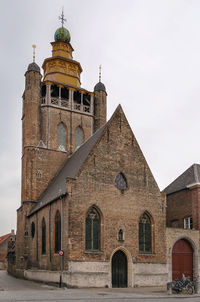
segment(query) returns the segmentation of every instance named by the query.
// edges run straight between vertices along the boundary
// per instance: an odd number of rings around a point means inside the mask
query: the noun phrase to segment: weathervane
[[[35,51],[36,45],[34,44],[32,45],[33,51],[33,62],[35,62]]]
[[[61,20],[62,26],[62,28],[65,21],[66,23],[66,19],[64,17],[63,7],[62,9],[62,13],[60,17],[59,15],[59,20]]]
[[[101,82],[101,64],[99,67],[99,82]]]

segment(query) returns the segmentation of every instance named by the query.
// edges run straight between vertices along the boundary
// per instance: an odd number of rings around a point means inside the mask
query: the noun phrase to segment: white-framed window
[[[192,217],[188,217],[184,218],[184,229],[192,229],[193,227]]]

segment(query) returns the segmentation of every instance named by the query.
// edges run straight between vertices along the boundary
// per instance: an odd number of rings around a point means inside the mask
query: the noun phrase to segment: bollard
[[[168,282],[167,285],[167,294],[170,295],[172,294],[172,282]]]
[[[200,287],[199,280],[199,276],[197,276],[196,280],[194,282],[194,289],[195,293],[199,294],[200,292]]]

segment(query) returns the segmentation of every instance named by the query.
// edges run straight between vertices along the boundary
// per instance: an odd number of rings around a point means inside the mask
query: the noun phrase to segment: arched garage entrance
[[[175,244],[173,248],[172,255],[172,280],[174,280],[177,278],[182,278],[182,275],[184,272],[185,276],[190,276],[190,280],[193,280],[193,250],[190,244],[187,240],[183,239],[179,239]]]
[[[112,287],[127,287],[127,258],[125,254],[120,250],[119,250],[113,255],[112,260]]]

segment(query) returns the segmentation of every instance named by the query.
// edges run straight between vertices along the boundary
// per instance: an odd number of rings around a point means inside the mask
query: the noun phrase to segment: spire
[[[64,17],[64,10],[62,7],[62,13],[60,17],[59,15],[59,20],[61,20],[62,27],[62,29],[65,21],[66,23],[66,19]]]
[[[105,91],[106,93],[106,89],[105,86],[101,81],[102,73],[101,75],[102,67],[103,66],[99,65],[99,81],[96,85],[95,84],[94,91]]]
[[[33,62],[28,65],[27,72],[32,71],[39,72],[40,74],[40,68],[35,62],[35,51],[36,45],[34,44],[32,45],[33,51]]]
[[[99,82],[101,82],[101,64],[99,67]]]
[[[35,64],[35,51],[36,45],[34,44],[32,45],[33,51],[33,61]]]

